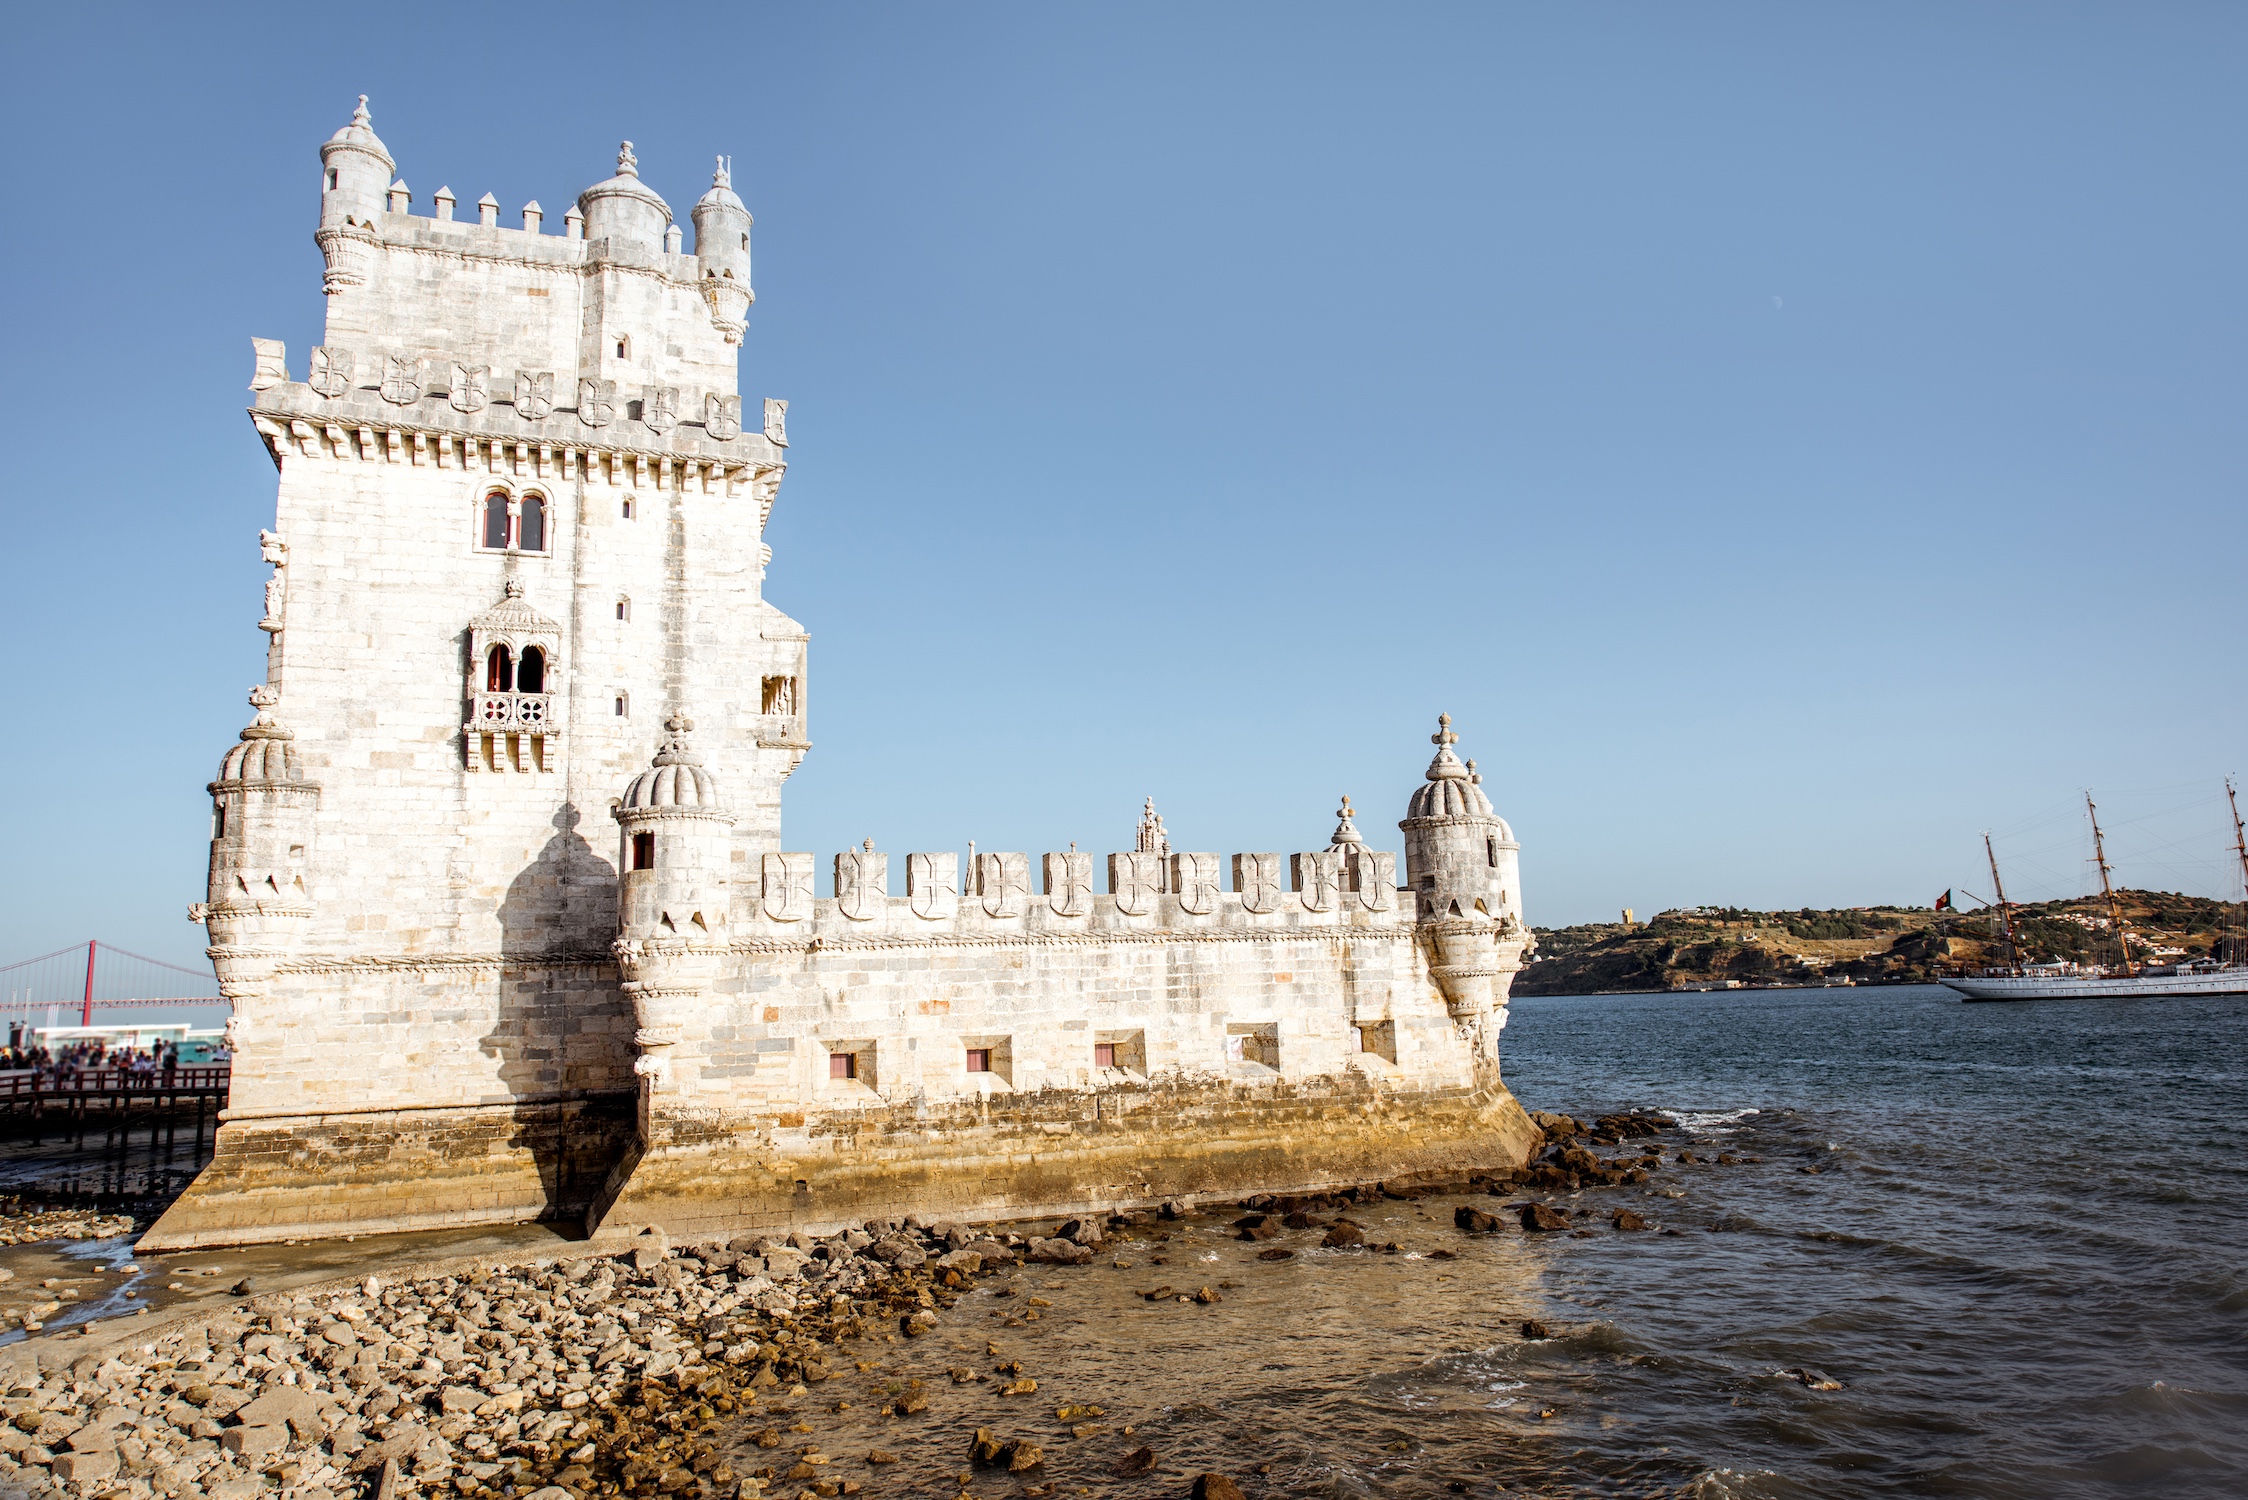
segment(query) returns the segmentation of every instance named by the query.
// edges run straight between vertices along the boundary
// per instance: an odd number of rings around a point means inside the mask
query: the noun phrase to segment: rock
[[[1099,1220],[1088,1218],[1068,1220],[1057,1229],[1055,1237],[1068,1240],[1085,1247],[1098,1247],[1104,1235]]]
[[[1160,1285],[1154,1288],[1138,1292],[1137,1294],[1147,1301],[1156,1302],[1169,1300],[1176,1295],[1174,1289],[1168,1285]]]
[[[1612,1226],[1619,1231],[1646,1231],[1651,1227],[1644,1218],[1632,1210],[1620,1208],[1613,1213],[1611,1220]]]
[[[1226,1475],[1207,1471],[1197,1477],[1192,1486],[1192,1500],[1245,1500],[1236,1483]]]
[[[896,1456],[885,1450],[877,1448],[869,1451],[866,1456],[864,1462],[869,1465],[884,1465],[893,1464],[898,1461]],[[530,1500],[536,1500],[535,1496]]]
[[[1781,1377],[1793,1379],[1810,1389],[1820,1391],[1836,1391],[1843,1388],[1841,1383],[1822,1371],[1812,1367],[1798,1367],[1780,1371]]]
[[[1566,1212],[1540,1202],[1529,1202],[1520,1206],[1520,1221],[1524,1230],[1534,1232],[1547,1232],[1565,1230],[1570,1226]]]
[[[1025,1259],[1032,1263],[1063,1265],[1088,1264],[1095,1254],[1090,1248],[1065,1239],[1054,1238],[1033,1239],[1029,1242]]]
[[[1089,1418],[1097,1418],[1105,1415],[1104,1409],[1097,1405],[1078,1403],[1070,1403],[1058,1407],[1055,1414],[1057,1420],[1066,1423],[1073,1423]]]
[[[1282,1261],[1293,1258],[1295,1253],[1292,1249],[1275,1247],[1267,1249],[1259,1252],[1256,1258],[1261,1261]]]
[[[238,1426],[226,1429],[220,1444],[226,1452],[251,1457],[279,1452],[287,1446],[289,1431],[285,1425],[261,1425],[257,1426]]]
[[[243,1277],[232,1285],[231,1292],[235,1295],[248,1296],[258,1288],[254,1277]]]
[[[1454,1223],[1457,1228],[1470,1233],[1486,1233],[1496,1231],[1503,1227],[1503,1221],[1496,1216],[1465,1205],[1455,1208]],[[1448,1256],[1450,1252],[1439,1252]]]
[[[238,1408],[237,1416],[244,1426],[286,1425],[302,1417],[311,1417],[318,1405],[306,1391],[292,1386],[279,1386]]]
[[[108,1478],[117,1472],[120,1460],[114,1448],[82,1452],[74,1451],[55,1457],[52,1466],[53,1474],[59,1479],[70,1481],[93,1481]]]
[[[1142,1446],[1125,1455],[1116,1462],[1115,1469],[1118,1474],[1127,1477],[1145,1474],[1153,1468],[1156,1462],[1156,1455],[1151,1447]]]
[[[1176,1222],[1186,1217],[1189,1210],[1176,1199],[1167,1199],[1158,1209],[1158,1217],[1165,1222]]]
[[[208,1486],[205,1491],[206,1500],[257,1500],[266,1493],[268,1486],[262,1477],[254,1475],[226,1480]],[[390,1500],[385,1496],[378,1496],[378,1500]]]
[[[1009,1472],[1020,1473],[1043,1463],[1043,1452],[1040,1446],[1027,1440],[1016,1440],[1005,1448],[1006,1467]]]
[[[532,1491],[520,1500],[576,1500],[576,1496],[571,1491],[559,1486],[550,1485]]]
[[[1193,1301],[1198,1304],[1205,1305],[1214,1305],[1223,1300],[1219,1293],[1211,1287],[1205,1286],[1198,1289],[1193,1295]]]
[[[1325,1248],[1339,1248],[1357,1245],[1363,1242],[1365,1237],[1362,1228],[1347,1219],[1338,1219],[1329,1228],[1321,1243]]]
[[[920,1337],[934,1330],[939,1322],[935,1313],[927,1309],[922,1309],[903,1317],[900,1322],[901,1332],[908,1338]]]
[[[1551,1340],[1555,1335],[1549,1326],[1539,1319],[1525,1319],[1520,1326],[1522,1339],[1534,1341]]]

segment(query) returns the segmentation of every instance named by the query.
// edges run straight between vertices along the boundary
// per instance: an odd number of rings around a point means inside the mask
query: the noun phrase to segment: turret
[[[729,344],[740,344],[746,324],[746,313],[752,302],[750,232],[753,221],[741,199],[732,191],[728,158],[718,157],[712,185],[691,211],[696,235],[695,249],[703,290],[714,323]]]
[[[649,1084],[643,1095],[643,1126],[646,1122],[646,1093],[672,1087],[672,1052],[708,982],[725,937],[728,917],[731,815],[721,808],[717,783],[690,745],[693,720],[677,714],[666,720],[667,737],[647,770],[636,776],[612,811],[620,829],[618,933],[613,949],[639,1026],[634,1040],[642,1053],[634,1068]]]
[[[662,249],[672,216],[666,201],[640,180],[631,141],[624,141],[619,148],[616,175],[583,191],[577,201],[584,218],[583,236],[588,241],[610,240],[620,245],[631,244],[651,253]]]
[[[1406,839],[1407,882],[1414,895],[1418,923],[1433,951],[1431,969],[1461,1034],[1478,1037],[1479,1054],[1504,1024],[1504,986],[1500,982],[1514,965],[1520,933],[1516,864],[1518,845],[1482,790],[1473,762],[1461,763],[1451,747],[1457,742],[1448,714],[1440,716],[1434,757],[1399,826]]]
[[[256,716],[224,759],[217,779],[208,785],[213,804],[207,900],[190,908],[190,918],[207,926],[211,956],[224,995],[235,1003],[237,1019],[228,1026],[237,1043],[252,1000],[278,960],[298,941],[313,914],[309,865],[320,787],[304,777],[293,735],[270,712],[280,695],[266,684],[249,694]]]
[[[342,228],[348,224],[373,225],[376,215],[384,211],[387,191],[396,170],[390,154],[372,129],[366,96],[361,95],[351,122],[337,132],[321,147],[322,181],[320,228]]]

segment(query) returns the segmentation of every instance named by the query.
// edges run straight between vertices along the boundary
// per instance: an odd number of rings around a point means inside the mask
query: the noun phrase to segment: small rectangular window
[[[226,806],[222,801],[214,805],[213,831],[212,836],[214,841],[223,840],[226,835]]]
[[[630,621],[630,605],[628,600],[619,600],[615,607],[617,621]]]
[[[627,520],[634,519],[634,501],[628,497],[622,500],[622,518]]]
[[[834,1052],[830,1054],[830,1069],[829,1078],[834,1079],[856,1079],[858,1074],[856,1053]]]
[[[966,1050],[966,1071],[970,1073],[991,1073],[991,1048],[972,1048]]]
[[[655,834],[646,832],[632,835],[632,869],[637,870],[653,869],[655,863]]]
[[[614,700],[614,715],[620,717],[628,716],[628,701],[624,695],[617,695]]]
[[[1117,1051],[1116,1045],[1112,1043],[1096,1043],[1094,1047],[1094,1064],[1097,1068],[1112,1069],[1118,1066],[1116,1057]]]

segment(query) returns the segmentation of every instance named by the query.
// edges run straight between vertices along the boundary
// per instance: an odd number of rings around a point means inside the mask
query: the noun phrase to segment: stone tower
[[[1463,764],[1452,749],[1457,740],[1448,714],[1439,716],[1436,753],[1399,826],[1404,835],[1407,882],[1418,919],[1433,948],[1431,968],[1462,1031],[1496,1031],[1504,1025],[1503,990],[1494,990],[1494,981],[1518,968],[1527,932],[1519,918],[1519,848],[1508,825],[1496,813],[1472,761]]]

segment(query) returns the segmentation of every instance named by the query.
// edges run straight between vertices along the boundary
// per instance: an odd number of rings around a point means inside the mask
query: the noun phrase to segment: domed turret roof
[[[506,582],[503,600],[471,621],[472,629],[488,634],[521,639],[542,636],[559,636],[559,626],[530,606],[525,599],[524,583],[518,578],[508,578]]]
[[[363,150],[379,157],[388,170],[395,171],[395,163],[387,149],[371,127],[371,118],[367,105],[367,96],[361,94],[352,121],[336,132],[322,148],[323,161],[334,150],[347,148]]]
[[[670,222],[670,210],[667,202],[638,178],[636,158],[629,140],[620,145],[616,175],[584,190],[579,196],[578,205],[590,217],[597,202],[606,199],[629,199],[648,205],[661,215],[665,223]]]
[[[1351,806],[1349,797],[1344,795],[1337,813],[1339,822],[1331,837],[1330,849],[1362,848],[1365,841],[1353,822],[1354,810]]]
[[[1463,817],[1494,817],[1494,808],[1480,786],[1480,778],[1471,763],[1463,764],[1451,750],[1458,737],[1451,731],[1449,715],[1440,715],[1439,732],[1431,738],[1439,749],[1425,775],[1425,784],[1414,792],[1409,805],[1408,818]]]
[[[268,684],[252,689],[250,699],[257,712],[253,724],[240,731],[239,742],[226,753],[217,778],[218,782],[305,782],[293,734],[278,723],[270,711],[279,696]]]
[[[719,810],[718,785],[687,741],[694,727],[692,719],[676,714],[665,720],[668,737],[655,755],[650,768],[634,778],[625,791],[619,810],[667,808],[715,812]]]
[[[726,157],[719,155],[711,188],[697,201],[696,210],[708,207],[724,207],[747,213],[746,206],[731,188],[730,173],[730,163]]]

